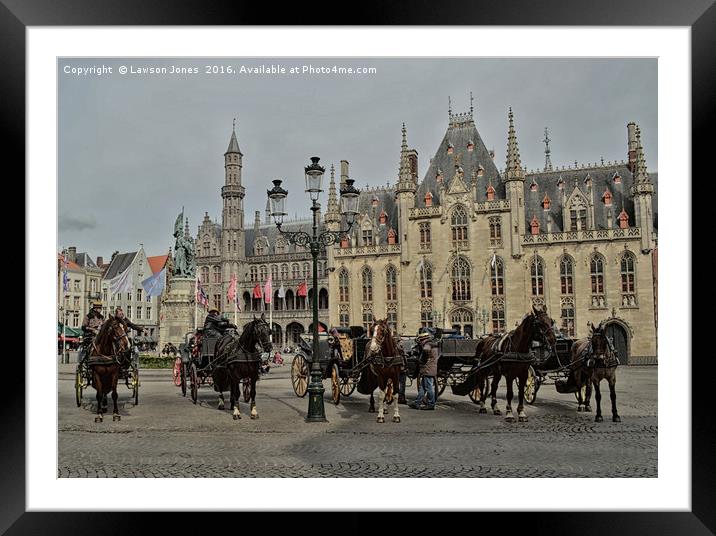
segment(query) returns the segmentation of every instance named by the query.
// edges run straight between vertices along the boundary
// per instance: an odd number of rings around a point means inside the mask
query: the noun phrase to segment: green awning
[[[64,332],[67,337],[78,337],[82,336],[82,330],[80,329],[70,327],[66,325]],[[63,335],[63,324],[58,321],[57,328],[57,335]]]

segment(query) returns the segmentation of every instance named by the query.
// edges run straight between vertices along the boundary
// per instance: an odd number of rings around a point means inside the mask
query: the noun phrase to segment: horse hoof
[[[217,409],[219,410],[223,410],[225,409],[225,405],[221,403],[219,405],[218,403]]]
[[[522,416],[518,417],[518,422],[525,423],[523,422],[528,422],[528,418],[525,416]]]
[[[116,414],[114,415],[113,416],[113,421],[119,421],[121,420],[121,416],[117,414]]]
[[[595,422],[603,422],[603,417],[601,415],[597,415],[595,418]]]
[[[233,420],[237,420],[241,419],[241,416],[239,415],[234,414],[233,416]]]
[[[400,417],[393,417],[392,421],[395,423],[400,423],[401,421]]]
[[[249,417],[253,420],[255,420],[259,419],[259,416],[258,415],[252,415]]]
[[[578,406],[577,411],[580,412],[584,411],[582,407],[583,406]]]
[[[508,415],[505,420],[507,421],[505,422],[512,423],[516,421],[512,415]]]
[[[614,415],[616,416],[613,416],[612,421],[615,422],[621,422],[621,420],[619,416],[618,415]]]
[[[480,408],[478,413],[481,414],[487,414],[487,412],[486,408]]]
[[[589,406],[585,406],[583,411],[586,412],[591,412],[592,410],[593,409]]]
[[[375,413],[376,412],[375,408],[369,408],[369,410],[367,410],[371,413]]]
[[[94,420],[95,423],[99,423],[103,422],[103,418],[100,416],[96,416]]]
[[[384,417],[378,417],[376,422],[379,423],[385,423],[385,421]]]
[[[502,414],[500,410],[499,409],[495,409],[494,411],[493,409],[493,414],[497,416],[501,415]]]

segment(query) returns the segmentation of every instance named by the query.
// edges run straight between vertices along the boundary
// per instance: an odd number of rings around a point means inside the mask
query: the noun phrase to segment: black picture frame
[[[316,24],[339,25],[450,25],[649,26],[682,26],[691,28],[692,122],[692,173],[695,185],[713,182],[711,136],[716,77],[716,7],[711,0],[612,0],[530,1],[472,2],[468,0],[394,2],[364,1],[349,5],[351,9],[339,15],[337,6],[323,8],[316,4],[292,3],[270,11],[270,20],[262,3],[202,0],[149,3],[145,0],[0,0],[0,114],[6,137],[3,148],[14,177],[25,176],[25,76],[26,48],[25,30],[28,26],[217,25],[269,24],[274,25]],[[713,444],[714,418],[708,414],[713,397],[710,353],[697,354],[690,333],[682,333],[684,356],[663,356],[663,359],[690,359],[693,354],[703,358],[692,360],[692,512],[667,512],[511,513],[510,528],[528,527],[532,533],[627,534],[713,534],[716,530],[716,467]],[[25,371],[18,367],[10,377],[6,372],[0,413],[4,440],[0,464],[2,487],[0,491],[0,533],[11,535],[30,534],[117,534],[152,526],[145,513],[30,513],[25,511]],[[164,515],[161,533],[186,532],[192,523],[191,515]],[[710,263],[693,263],[692,280],[706,282]],[[706,315],[699,317],[694,302],[692,312],[694,333],[707,333]],[[599,502],[586,485],[583,492],[585,508],[599,508]],[[486,521],[505,522],[495,514],[479,514]],[[487,486],[476,485],[476,493],[488,493]],[[215,514],[212,524],[228,518]],[[708,202],[709,196],[695,196],[701,203]],[[418,525],[412,523],[405,530],[418,530]],[[87,493],[97,492],[97,487],[87,486]],[[77,498],[77,509],[82,509],[82,497]],[[669,195],[682,193],[677,185]],[[215,530],[218,526],[204,526],[204,530]],[[32,396],[54,396],[51,392]],[[683,404],[690,402],[688,395],[683,397]],[[692,216],[700,211],[693,205]],[[689,215],[683,215],[687,226]]]

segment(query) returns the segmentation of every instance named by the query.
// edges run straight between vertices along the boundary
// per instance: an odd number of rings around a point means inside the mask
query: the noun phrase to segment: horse
[[[504,374],[507,384],[506,422],[514,422],[511,405],[513,397],[513,380],[518,379],[518,405],[517,410],[519,422],[528,422],[528,418],[524,411],[524,391],[532,359],[528,359],[531,342],[536,339],[546,343],[555,352],[556,339],[552,327],[554,323],[545,310],[533,306],[532,311],[525,316],[518,327],[502,337],[490,336],[481,339],[476,348],[475,358],[478,369],[474,375],[472,389],[477,385],[481,386],[479,414],[487,413],[486,406],[488,376],[492,374],[491,393],[491,406],[494,415],[502,415],[497,406],[496,394],[500,379]],[[515,359],[506,358],[504,354],[513,354]]]
[[[272,348],[270,337],[270,329],[263,314],[259,319],[255,317],[245,328],[242,334],[238,336],[232,332],[226,333],[217,343],[215,349],[215,365],[212,375],[215,390],[219,392],[220,401],[217,409],[224,410],[224,404],[223,391],[230,389],[230,404],[234,420],[241,419],[239,405],[240,387],[243,379],[249,380],[244,387],[245,391],[250,389],[250,419],[259,419],[255,404],[256,390],[256,383],[259,377],[261,361],[261,352],[270,352]]]
[[[131,354],[131,345],[123,322],[110,314],[102,325],[89,350],[88,364],[93,376],[92,384],[97,394],[97,415],[94,422],[103,422],[102,410],[106,408],[106,397],[111,391],[113,403],[113,421],[120,421],[120,417],[117,404],[117,385],[121,367],[127,365]]]
[[[369,412],[375,412],[373,393],[377,386],[380,390],[377,423],[385,423],[384,412],[386,404],[395,403],[394,413],[391,421],[397,423],[401,422],[399,411],[398,397],[395,396],[400,384],[400,375],[403,365],[403,356],[396,343],[386,320],[376,320],[370,329],[368,334],[371,338],[370,342],[366,347],[366,353],[364,357],[367,366],[362,370],[357,388],[359,393],[370,394],[370,401]]]
[[[591,412],[590,402],[592,385],[594,386],[597,411],[594,422],[602,422],[600,382],[605,378],[609,385],[612,408],[612,422],[622,422],[617,412],[615,387],[616,379],[616,369],[619,363],[616,351],[606,335],[602,321],[596,328],[590,323],[591,332],[589,337],[575,341],[571,349],[571,360],[573,377],[577,386],[578,400],[578,411],[582,411],[581,405],[584,404],[584,412]],[[581,388],[586,384],[585,400],[582,401]]]

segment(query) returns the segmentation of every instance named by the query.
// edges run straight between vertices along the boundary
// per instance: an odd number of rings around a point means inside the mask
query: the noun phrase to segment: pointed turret
[[[551,162],[551,158],[550,154],[551,154],[549,143],[551,140],[548,135],[548,129],[546,126],[544,130],[545,134],[544,142],[545,144],[545,162],[544,171],[552,171],[553,167]]]
[[[635,127],[635,155],[633,171],[634,175],[634,184],[632,188],[632,194],[634,198],[635,225],[641,228],[641,250],[645,253],[653,249],[653,231],[652,198],[654,187],[647,171],[646,161],[644,156],[640,133],[640,127]],[[620,223],[622,222],[620,213]]]
[[[236,121],[234,118],[232,132],[229,144],[227,150],[224,154],[231,154],[236,153],[242,155],[238,143],[235,130],[235,125]]]
[[[507,155],[505,174],[505,181],[520,180],[524,181],[524,172],[521,163],[518,145],[514,126],[514,122],[512,109],[510,106],[508,115],[509,120]]]
[[[330,171],[330,181],[329,185],[327,209],[325,216],[325,220],[326,224],[333,223],[340,223],[340,210],[339,206],[335,180],[335,168],[332,163]]]
[[[411,152],[408,147],[407,140],[407,133],[405,123],[402,124],[402,137],[400,157],[398,184],[396,192],[398,193],[407,192],[414,193],[417,187],[413,170],[411,164]]]

